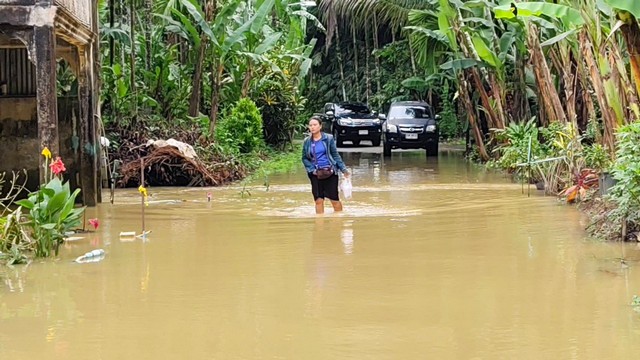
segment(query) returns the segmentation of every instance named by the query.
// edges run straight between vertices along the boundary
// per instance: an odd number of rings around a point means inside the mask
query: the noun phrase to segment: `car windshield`
[[[430,118],[430,110],[427,106],[411,105],[395,105],[397,106],[392,106],[389,112],[389,119],[400,118]]]
[[[365,105],[349,104],[341,104],[336,107],[337,113],[341,115],[360,114],[369,114],[371,113],[370,109],[366,106]]]

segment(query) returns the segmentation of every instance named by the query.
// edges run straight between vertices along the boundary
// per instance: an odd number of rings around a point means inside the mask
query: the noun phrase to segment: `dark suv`
[[[385,121],[382,126],[383,136],[383,152],[384,156],[390,156],[392,149],[410,149],[425,148],[427,156],[437,156],[438,152],[438,148],[439,130],[437,121],[441,116],[435,115],[431,106],[427,102],[409,101],[392,103],[386,116],[381,114],[380,119]]]
[[[345,141],[351,141],[355,146],[359,145],[362,140],[370,140],[374,146],[380,146],[381,140],[381,125],[382,121],[378,118],[377,114],[371,111],[369,107],[363,104],[350,102],[342,102],[338,103],[326,103],[324,110],[325,120],[331,124],[330,130],[336,141],[338,146],[342,146]]]

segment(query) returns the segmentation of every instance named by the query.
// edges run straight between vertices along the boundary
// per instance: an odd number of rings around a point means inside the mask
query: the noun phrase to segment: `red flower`
[[[90,219],[88,220],[89,224],[93,226],[95,230],[96,229],[99,227],[99,220],[96,218],[92,219]]]
[[[65,171],[67,171],[66,170],[65,166],[60,157],[56,157],[55,161],[54,161],[49,165],[51,169],[52,173],[57,175]]]

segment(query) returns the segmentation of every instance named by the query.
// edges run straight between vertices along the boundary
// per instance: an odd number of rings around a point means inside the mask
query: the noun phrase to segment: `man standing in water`
[[[347,179],[350,175],[342,159],[337,150],[336,142],[331,135],[322,132],[321,118],[314,116],[310,118],[308,125],[311,135],[304,140],[302,154],[302,161],[306,170],[312,186],[312,193],[314,198],[316,214],[324,214],[324,198],[329,198],[335,212],[342,211],[342,205],[339,199],[338,186],[338,171],[341,171]]]

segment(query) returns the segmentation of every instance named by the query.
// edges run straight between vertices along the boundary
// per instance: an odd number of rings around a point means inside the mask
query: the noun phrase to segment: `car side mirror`
[[[380,120],[386,120],[386,115],[384,114],[379,114],[378,117]]]
[[[435,120],[440,120],[441,119],[441,115],[437,114],[435,116]]]
[[[330,110],[328,112],[327,110],[325,114],[330,117],[334,116],[334,112]]]

